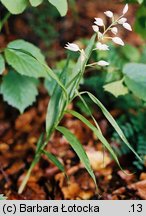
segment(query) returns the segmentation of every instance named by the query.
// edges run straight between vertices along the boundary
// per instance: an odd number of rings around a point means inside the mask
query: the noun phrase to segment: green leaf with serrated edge
[[[52,5],[56,7],[59,12],[61,16],[65,16],[67,12],[68,8],[67,0],[48,0]]]
[[[18,50],[9,49],[5,49],[5,56],[7,63],[19,73],[19,74],[31,77],[39,78],[40,77],[46,77],[48,76],[45,69],[44,68],[35,58],[29,55]]]
[[[29,0],[31,5],[34,7],[36,7],[42,3],[44,1],[42,0]]]
[[[2,74],[5,69],[5,62],[3,57],[0,53],[0,76]]]
[[[55,155],[51,154],[51,153],[44,150],[43,151],[43,152],[51,162],[57,166],[59,170],[62,170],[60,171],[65,172],[65,170],[63,164],[59,161]]]
[[[127,94],[128,92],[128,88],[123,85],[123,79],[118,81],[117,81],[107,84],[103,86],[104,90],[110,93],[116,97],[122,96]]]
[[[123,141],[128,147],[136,156],[141,162],[142,160],[139,156],[131,146],[128,141],[124,134],[116,122],[112,116],[108,111],[103,105],[94,95],[89,92],[85,91],[87,92],[80,92],[80,94],[87,94],[95,104],[97,104],[102,111],[104,115],[108,120],[113,127],[119,135],[120,137]]]
[[[17,73],[13,71],[9,71],[9,72],[7,75],[3,77],[3,81],[1,85],[1,94],[2,94],[5,101],[9,104],[16,108],[22,113],[28,106],[32,105],[33,102],[35,102],[37,94],[38,94],[36,83],[36,80],[33,80],[35,79],[24,76],[22,76]]]
[[[2,4],[13,14],[18,14],[23,12],[27,6],[28,4],[28,0],[1,0]]]
[[[123,70],[123,72],[125,76],[124,80],[129,90],[133,92],[132,93],[141,99],[145,101],[146,101],[146,64],[134,63],[128,63],[130,64],[126,64]]]
[[[67,99],[67,93],[65,88],[57,76],[45,62],[44,56],[42,54],[39,48],[38,48],[32,44],[23,40],[16,40],[14,41],[9,43],[7,49],[4,51],[7,52],[6,50],[8,50],[13,52],[16,54],[18,54],[20,52],[23,58],[21,60],[24,65],[26,58],[30,59],[28,60],[32,60],[32,58],[34,58],[32,64],[27,64],[29,63],[28,61],[25,65],[25,68],[27,72],[27,76],[40,77],[45,77],[48,79],[50,79],[50,77],[61,87]],[[16,70],[18,67],[17,71],[17,72],[21,71],[21,74],[24,73],[23,68],[21,67],[21,63],[20,61],[18,65],[13,63],[11,58],[8,58],[10,64],[14,66]],[[36,62],[37,60],[37,65],[35,66],[39,65],[38,70],[40,70],[41,68],[42,73],[40,74],[33,73],[34,68],[34,62]],[[31,71],[31,75],[30,76],[30,71]],[[17,59],[15,55],[14,57]],[[19,70],[18,69],[21,69],[23,70]],[[31,70],[30,69],[31,66]]]
[[[110,153],[117,164],[122,171],[127,175],[132,175],[127,173],[126,173],[121,166],[119,162],[118,158],[108,142],[102,134],[102,132],[95,127],[92,123],[79,113],[75,111],[71,110],[67,110],[66,112],[76,117],[77,118],[89,127],[97,137],[103,144]]]
[[[90,162],[86,153],[83,147],[80,142],[75,136],[75,135],[70,132],[67,128],[60,126],[59,125],[56,129],[64,135],[64,136],[70,144],[80,159],[83,164],[95,183],[96,185],[96,179],[92,169],[90,165]]]
[[[16,40],[15,40],[11,42],[7,45],[7,48],[17,50],[25,53],[32,56],[38,60],[40,62],[45,63],[45,59],[42,53],[41,54],[41,50],[33,44],[24,40],[20,39]]]

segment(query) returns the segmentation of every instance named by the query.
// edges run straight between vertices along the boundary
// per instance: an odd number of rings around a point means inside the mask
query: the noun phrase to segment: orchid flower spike
[[[70,43],[68,42],[65,46],[65,48],[71,51],[76,52],[80,51],[80,49],[78,45],[74,43]]]
[[[109,63],[103,60],[101,60],[97,62],[97,65],[104,67],[104,66],[108,66],[109,64]]]

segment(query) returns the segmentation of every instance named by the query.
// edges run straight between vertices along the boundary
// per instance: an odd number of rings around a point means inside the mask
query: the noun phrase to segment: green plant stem
[[[2,20],[1,22],[0,20],[0,33],[2,29],[5,24],[8,20],[11,15],[10,12],[7,12],[7,13],[3,19]]]

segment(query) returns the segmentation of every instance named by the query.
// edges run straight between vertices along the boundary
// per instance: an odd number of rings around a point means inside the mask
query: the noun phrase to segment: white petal
[[[127,20],[127,18],[123,18],[125,17],[121,18],[118,22],[118,23],[123,25]]]
[[[99,32],[99,27],[96,25],[92,25],[92,27],[95,33],[96,31],[96,33]]]
[[[107,44],[102,44],[101,42],[97,42],[96,44],[96,48],[99,50],[104,50],[105,51],[109,50],[109,46],[105,45]]]
[[[113,17],[113,12],[109,11],[107,11],[103,13],[108,17],[111,18]]]
[[[72,51],[76,52],[80,50],[79,46],[77,44],[73,43],[67,43],[65,47],[67,49],[71,51]]]
[[[126,14],[128,11],[128,7],[129,9],[128,4],[126,4],[123,10],[123,14]]]
[[[130,25],[131,24],[125,23],[123,25],[124,28],[130,31],[132,31],[132,29]]]
[[[113,42],[119,45],[124,46],[124,43],[121,38],[117,37],[113,37],[112,40]]]
[[[116,35],[118,32],[118,28],[117,27],[113,27],[112,29],[111,27],[111,32]]]
[[[101,60],[97,62],[97,65],[102,66],[108,66],[109,64],[109,63],[103,60]]]
[[[100,18],[95,18],[95,22],[94,23],[99,26],[104,26],[103,20]]]

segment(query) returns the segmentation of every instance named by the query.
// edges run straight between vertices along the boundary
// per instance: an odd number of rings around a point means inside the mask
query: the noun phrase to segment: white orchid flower
[[[109,64],[109,63],[103,60],[101,60],[97,62],[97,65],[104,67],[104,66],[108,66]]]
[[[113,37],[112,40],[113,42],[119,45],[124,46],[124,43],[121,38],[117,37]]]
[[[123,15],[127,13],[129,8],[128,4],[126,4],[123,10]]]
[[[96,31],[96,33],[99,32],[99,27],[96,25],[92,25],[92,27],[95,33]]]
[[[105,51],[109,50],[109,46],[105,44],[100,43],[102,42],[97,42],[96,45],[96,49]]]
[[[118,24],[119,24],[123,25],[127,20],[128,19],[124,17],[120,19],[119,18]]]
[[[100,18],[95,18],[95,22],[94,23],[98,26],[104,26],[104,23],[102,19]]]
[[[132,29],[129,23],[124,23],[123,26],[124,28],[130,31],[132,31]]]
[[[111,27],[111,32],[116,35],[118,32],[118,28],[117,27],[113,27],[112,29]]]
[[[107,11],[103,13],[108,17],[111,18],[113,17],[113,12],[109,11]]]
[[[68,42],[65,46],[65,48],[71,51],[75,52],[80,51],[80,49],[78,45],[74,43],[70,43]]]

